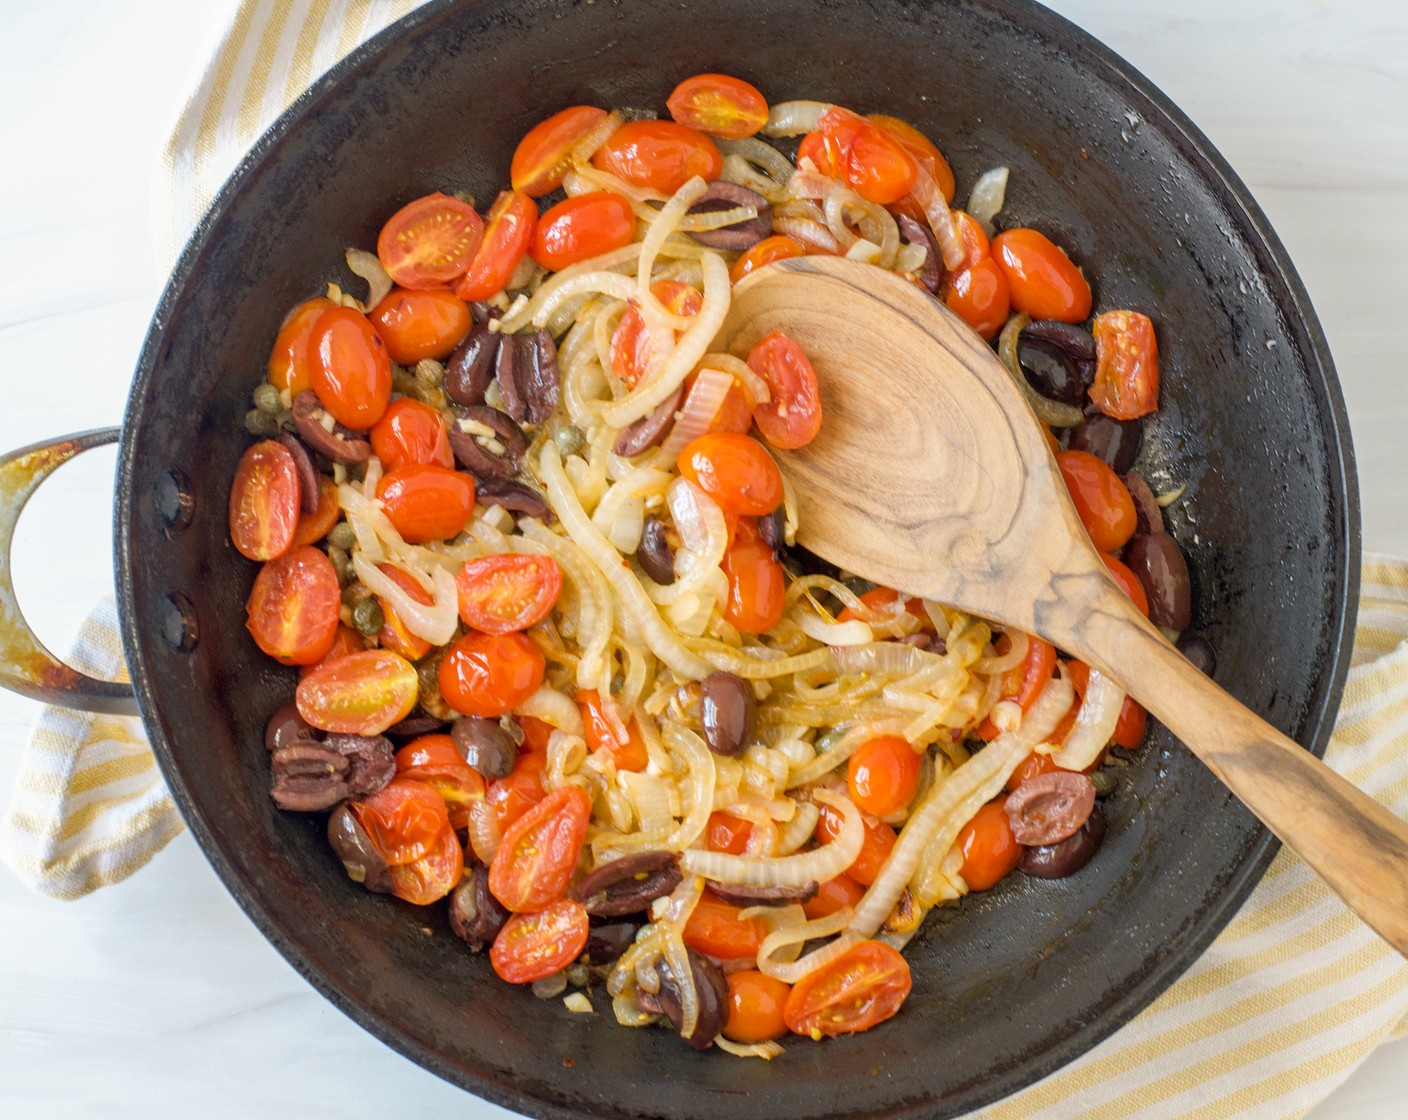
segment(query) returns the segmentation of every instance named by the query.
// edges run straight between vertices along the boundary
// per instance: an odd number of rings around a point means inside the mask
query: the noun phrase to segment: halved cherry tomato
[[[511,161],[510,176],[513,189],[535,199],[560,187],[571,162],[572,151],[607,115],[605,110],[589,106],[573,106],[541,122],[528,132],[518,144]]]
[[[316,297],[298,305],[290,311],[280,328],[269,357],[267,371],[268,381],[280,390],[287,390],[292,398],[311,387],[309,344],[314,324],[322,312],[336,306],[326,297]]]
[[[467,304],[447,288],[394,289],[368,313],[368,318],[385,344],[392,361],[411,367],[423,359],[440,359],[449,355],[468,333],[473,323]]]
[[[410,543],[445,540],[459,533],[468,524],[474,509],[475,484],[472,475],[436,465],[414,464],[388,472],[379,483],[377,494],[389,519],[404,539]]]
[[[1123,547],[1133,535],[1137,526],[1137,518],[1133,499],[1119,476],[1102,460],[1090,453],[1078,450],[1065,450],[1056,455],[1056,461],[1080,520],[1098,551],[1112,553]]]
[[[1156,338],[1151,320],[1141,313],[1124,310],[1105,311],[1096,317],[1093,328],[1097,354],[1096,375],[1089,393],[1092,402],[1105,414],[1120,420],[1133,420],[1158,410],[1159,364]]]
[[[753,417],[764,437],[775,446],[782,449],[795,449],[807,445],[816,436],[822,423],[822,411],[816,374],[807,356],[796,342],[779,329],[767,335],[754,346],[747,357],[747,365],[765,381],[771,399],[754,407]]]
[[[373,649],[353,653],[318,668],[302,679],[296,691],[296,702],[300,715],[315,728],[344,734],[378,735],[407,716],[415,705],[419,689],[415,667],[403,657],[386,650]]]
[[[1143,740],[1147,724],[1147,711],[1130,696],[1125,697],[1115,729],[1111,737],[1111,742],[1129,750],[1137,749]],[[1078,697],[1083,699],[1088,688],[1090,669],[1085,663],[1073,659],[1067,663],[1067,669]]]
[[[529,252],[535,262],[552,271],[558,271],[572,264],[626,246],[634,238],[637,221],[630,202],[621,195],[608,191],[597,191],[567,198],[544,213],[537,225]]]
[[[391,388],[390,358],[385,345],[367,318],[353,308],[336,307],[324,312],[315,322],[309,342],[311,385],[320,402],[337,421],[356,431],[368,431],[381,417],[389,403]]]
[[[748,516],[764,516],[778,507],[783,497],[782,477],[776,464],[762,444],[748,436],[730,432],[715,432],[698,437],[685,446],[678,456],[677,465],[682,476],[702,489],[727,513]]]
[[[708,73],[693,76],[680,83],[668,98],[666,104],[672,118],[682,125],[720,137],[737,139],[755,135],[767,121],[768,105],[761,92],[749,83],[727,75]]]
[[[656,351],[644,319],[633,300],[616,327],[611,340],[610,357],[612,371],[631,389],[638,384],[654,358]],[[652,285],[651,292],[670,311],[678,316],[695,316],[702,306],[702,295],[690,285],[674,280],[661,280]],[[670,331],[669,345],[674,343],[674,332]]]
[[[583,952],[589,936],[589,922],[586,910],[579,904],[564,897],[538,912],[513,914],[497,935],[490,949],[490,960],[496,974],[508,983],[529,983],[561,972]]]
[[[320,474],[318,503],[317,508],[311,513],[301,513],[292,542],[292,547],[315,543],[323,538],[339,520],[340,512],[336,486],[331,478]]]
[[[785,1022],[792,1032],[816,1039],[867,1030],[895,1015],[911,990],[912,982],[909,966],[899,952],[882,942],[867,939],[858,943],[834,960],[806,976],[794,986],[784,1005]]]
[[[265,564],[258,573],[247,602],[247,628],[261,651],[287,665],[304,665],[320,661],[330,650],[337,632],[341,601],[336,572],[327,556],[314,546],[300,546]]]
[[[1037,230],[1026,228],[1005,230],[992,241],[991,255],[1001,268],[1008,283],[1012,308],[1036,319],[1053,319],[1071,323],[1083,322],[1091,316],[1092,296],[1089,284],[1065,252]]]
[[[748,841],[752,834],[752,822],[723,811],[719,810],[711,813],[706,824],[705,834],[706,844],[709,850],[739,855],[745,852]]]
[[[791,989],[786,983],[756,970],[733,971],[727,976],[728,992],[728,1011],[721,1034],[733,1041],[743,1043],[758,1043],[781,1037],[788,1031],[783,1011],[784,1006]]]
[[[742,633],[753,634],[765,633],[778,623],[785,608],[786,587],[784,570],[770,545],[763,541],[750,520],[740,520],[732,542],[725,553],[722,568],[727,581],[728,593],[723,612],[725,619]]]
[[[768,928],[757,918],[739,919],[741,908],[724,901],[706,889],[702,894],[684,927],[682,937],[687,947],[721,960],[737,960],[755,957]]]
[[[438,679],[443,698],[456,710],[466,715],[497,718],[523,702],[541,685],[545,670],[545,656],[531,639],[519,632],[502,635],[474,632],[462,637],[452,645],[441,664]]]
[[[1033,752],[1017,767],[1009,777],[1005,787],[1009,792],[1014,791],[1024,782],[1041,775],[1054,772],[1059,769],[1049,754]],[[1052,741],[1061,741],[1053,734]]]
[[[880,736],[861,745],[848,760],[847,780],[852,799],[862,811],[881,817],[889,816],[908,805],[917,792],[921,766],[921,754],[906,740],[897,736]]]
[[[252,560],[269,560],[282,555],[292,546],[300,516],[301,486],[292,453],[278,441],[264,440],[246,449],[239,462],[229,496],[229,529],[232,542],[241,554]]]
[[[1004,798],[984,804],[974,816],[958,833],[956,844],[963,856],[961,874],[972,891],[989,889],[1018,866],[1022,857],[1022,848],[1015,840],[1004,804]]]
[[[591,796],[578,786],[567,786],[553,791],[519,818],[507,831],[490,865],[488,883],[491,892],[508,910],[521,913],[538,911],[564,896],[581,852],[592,810]]]
[[[985,340],[990,341],[995,338],[1007,320],[1010,310],[1010,294],[1005,276],[995,261],[989,256],[960,269],[949,277],[942,291],[945,304],[971,326]]]
[[[717,179],[722,169],[722,156],[710,137],[695,129],[669,120],[637,120],[622,124],[593,156],[591,161],[594,166],[638,186],[671,195],[696,175],[708,181]]]
[[[584,722],[584,738],[590,752],[606,751],[613,760],[617,770],[638,772],[646,769],[650,758],[635,718],[626,721],[626,738],[622,739],[607,716],[601,696],[596,690],[578,689],[576,697]]]
[[[951,204],[955,194],[955,178],[947,160],[928,137],[908,123],[898,118],[879,114],[871,114],[868,119],[895,138],[928,173],[934,179],[946,202]]]
[[[425,289],[450,284],[466,272],[480,243],[484,225],[473,207],[460,199],[438,192],[416,199],[395,213],[379,233],[377,254],[388,275],[402,288]]]
[[[828,143],[827,160],[835,168],[839,168],[846,183],[866,200],[884,205],[894,203],[908,194],[915,184],[918,166],[914,158],[891,132],[868,120],[843,109],[833,108],[823,115],[819,123],[819,130]]]
[[[864,896],[865,888],[844,872],[820,884],[816,895],[802,904],[805,915],[809,920],[828,916],[846,907],[854,908]]]
[[[1147,593],[1138,578],[1130,569],[1119,560],[1107,553],[1101,552],[1101,558],[1107,568],[1126,595],[1147,618],[1149,613]]]
[[[883,822],[870,817],[864,817],[865,830],[861,849],[855,861],[846,870],[845,874],[865,887],[873,884],[895,844],[897,837],[895,830]],[[815,835],[818,842],[831,843],[839,833],[842,821],[841,815],[830,806],[822,806]]]
[[[394,471],[406,466],[425,465],[454,468],[454,461],[445,424],[439,412],[427,404],[409,397],[402,397],[392,402],[382,417],[370,430],[372,452],[378,456],[385,471]]]
[[[755,270],[775,261],[797,257],[805,255],[806,249],[792,237],[782,234],[776,234],[762,239],[740,256],[730,269],[730,278],[732,283],[736,284],[745,276]]]
[[[1030,709],[1043,688],[1054,672],[1057,658],[1054,646],[1033,634],[1029,639],[1026,655],[1020,664],[1006,672],[1000,698],[1017,702],[1024,713]],[[977,729],[978,736],[986,741],[996,738],[1001,731],[989,717]],[[1000,655],[1011,649],[1011,640],[1004,634],[998,638],[995,648]]]
[[[367,641],[360,633],[348,626],[339,623],[331,646],[326,654],[317,662],[300,666],[300,679],[321,667],[349,654],[367,649]]]
[[[378,854],[392,867],[407,864],[429,853],[449,828],[448,814],[443,800],[438,793],[423,783],[398,777],[376,793],[349,802],[350,809]]]
[[[452,828],[463,829],[468,826],[471,807],[485,799],[486,787],[483,777],[467,763],[451,737],[445,733],[417,737],[396,753],[397,776],[423,782],[440,793],[446,804]]]
[[[541,621],[553,608],[561,591],[563,575],[559,565],[549,556],[533,554],[496,554],[467,561],[456,575],[455,579],[460,617],[467,625],[486,632],[502,634],[525,629]]]
[[[892,589],[884,587],[875,587],[860,595],[860,600],[870,610],[883,617],[895,612],[900,601],[900,594]],[[909,597],[904,600],[904,610],[929,626],[928,617],[919,598]],[[837,621],[844,622],[859,619],[869,621],[870,616],[850,607],[845,607],[837,617]]]
[[[844,178],[844,151],[841,143],[818,130],[806,134],[799,144],[797,154],[797,164],[800,169],[804,161],[809,160],[820,174],[837,179]]]
[[[465,275],[455,287],[454,294],[465,301],[488,300],[504,289],[527,252],[532,240],[538,217],[537,205],[527,194],[517,191],[505,191],[500,193],[487,215],[484,234],[479,248]]]
[[[411,661],[418,660],[430,652],[431,644],[409,630],[386,598],[377,596],[383,615],[383,624],[376,635],[381,647],[393,651]],[[411,576],[396,565],[385,563],[378,566],[381,571],[417,603],[428,605],[433,602],[433,597]]]
[[[389,867],[388,874],[393,895],[415,905],[429,905],[447,896],[462,879],[464,867],[464,851],[453,828],[447,828],[435,844],[425,855],[408,863]]]
[[[752,407],[749,396],[737,379],[732,379],[705,432],[732,432],[743,434],[749,432],[753,424]],[[685,396],[679,412],[686,415],[693,415],[709,405],[716,390],[713,384],[707,383],[696,390],[699,380],[699,372],[687,376],[684,382]],[[700,401],[694,400],[696,393],[709,395]]]
[[[543,773],[546,763],[545,742],[544,749],[521,749],[510,775],[487,783],[486,801],[495,814],[500,832],[506,829],[547,795],[543,782]],[[529,720],[522,720],[526,733]],[[531,739],[526,739],[524,746],[528,746]]]

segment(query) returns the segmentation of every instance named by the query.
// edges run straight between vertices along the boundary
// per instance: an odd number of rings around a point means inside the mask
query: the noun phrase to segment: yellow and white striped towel
[[[975,1114],[971,1120],[1175,1120],[1192,1117],[1273,1120],[1302,1116],[1326,1096],[1385,1038],[1402,1032],[1408,1008],[1408,963],[1375,936],[1293,855],[1283,850],[1242,909],[1200,960],[1144,1012],[1085,1056],[1026,1090]],[[44,709],[23,765],[14,803],[0,833],[0,854],[35,888],[68,899],[127,876],[164,845],[181,827],[134,722]],[[418,5],[416,0],[245,0],[172,135],[157,195],[157,228],[164,241],[163,272],[243,152],[309,81],[364,40]],[[1353,666],[1326,762],[1402,816],[1408,816],[1408,561],[1371,557],[1365,563]],[[72,663],[98,676],[121,672],[115,617],[109,604],[100,607],[81,634]]]

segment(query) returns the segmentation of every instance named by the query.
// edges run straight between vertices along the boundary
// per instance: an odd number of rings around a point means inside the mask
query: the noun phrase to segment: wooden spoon
[[[1194,752],[1232,792],[1391,945],[1408,957],[1408,825],[1217,687],[1174,648],[1113,582],[1076,515],[1042,429],[1003,364],[970,328],[922,290],[892,273],[841,258],[810,256],[774,263],[739,283],[721,339],[735,352],[744,352],[772,330],[784,329],[812,359],[821,388],[825,420],[818,438],[801,450],[777,454],[798,495],[800,544],[843,569],[903,592],[950,604],[1047,639],[1120,683]]]

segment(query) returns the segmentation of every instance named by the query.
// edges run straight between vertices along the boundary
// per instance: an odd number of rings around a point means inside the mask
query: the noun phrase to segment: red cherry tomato
[[[894,203],[909,193],[918,178],[918,164],[902,143],[887,129],[843,109],[833,108],[823,115],[819,123],[819,130],[826,142],[826,160],[833,170],[818,168],[832,175],[838,169],[846,183],[866,200],[884,205]]]
[[[728,990],[728,1011],[721,1034],[733,1041],[743,1043],[758,1043],[781,1037],[788,1032],[783,1009],[791,988],[785,982],[768,976],[756,970],[743,970],[730,973],[727,978]]]
[[[1104,413],[1118,420],[1133,420],[1158,410],[1159,370],[1157,344],[1151,319],[1141,313],[1122,310],[1102,312],[1092,324],[1097,353],[1096,375],[1090,391],[1091,401]]]
[[[638,772],[646,769],[650,758],[635,718],[626,721],[626,736],[623,740],[607,717],[601,695],[594,690],[578,689],[576,697],[584,722],[584,737],[589,751],[594,754],[600,751],[608,752],[618,770]]]
[[[843,873],[820,884],[817,894],[803,904],[804,913],[809,920],[825,917],[847,907],[854,908],[861,900],[865,893],[865,888],[847,874]]]
[[[944,302],[988,342],[995,338],[1007,320],[1010,309],[1010,296],[1007,282],[1002,271],[991,257],[984,257],[976,262],[960,269],[949,277],[942,291]]]
[[[246,449],[239,462],[231,488],[229,500],[229,531],[232,542],[241,554],[252,560],[268,560],[283,555],[292,545],[300,516],[301,486],[294,460],[288,448],[273,440],[264,440]]]
[[[513,769],[507,777],[489,782],[486,793],[486,800],[496,817],[500,832],[506,829],[547,795],[543,782],[543,771],[546,764],[545,750],[520,750]]]
[[[709,850],[736,855],[742,855],[752,834],[752,822],[720,810],[711,813],[707,822],[705,832],[706,845]]]
[[[296,702],[300,714],[312,726],[336,733],[375,736],[408,716],[418,698],[419,684],[415,668],[403,657],[386,650],[373,649],[353,653],[315,669],[301,680],[296,693]]]
[[[571,197],[555,205],[542,215],[535,231],[530,254],[537,263],[552,271],[558,271],[570,265],[623,247],[633,240],[636,229],[636,217],[629,200],[611,191],[598,191]]]
[[[908,805],[917,792],[921,766],[921,754],[906,740],[897,736],[882,736],[865,743],[854,752],[848,762],[847,779],[852,800],[863,811],[881,817],[889,816]]]
[[[483,239],[467,272],[455,287],[455,296],[467,301],[487,300],[503,290],[526,254],[531,243],[538,219],[538,209],[532,198],[519,191],[504,191],[499,194],[487,216]]]
[[[794,449],[807,445],[817,434],[823,420],[816,373],[799,345],[779,329],[767,335],[754,346],[747,358],[747,364],[768,386],[771,399],[754,407],[753,417],[764,437],[777,448]]]
[[[369,312],[368,318],[386,345],[391,361],[412,367],[423,359],[440,359],[449,355],[468,333],[473,323],[467,304],[446,287],[419,290],[394,289]]]
[[[589,106],[576,106],[564,110],[541,122],[528,132],[519,143],[512,158],[510,176],[513,189],[535,199],[560,187],[571,162],[572,150],[608,115],[604,110]]]
[[[781,474],[771,456],[759,442],[745,435],[729,432],[716,432],[697,437],[681,450],[677,462],[680,474],[703,490],[727,513],[748,516],[763,516],[773,511],[783,500],[783,488]]]
[[[378,854],[392,867],[407,864],[429,853],[449,828],[448,814],[443,800],[437,792],[422,783],[397,777],[379,792],[349,802],[350,809]]]
[[[465,473],[435,465],[413,464],[387,473],[378,484],[377,493],[387,516],[400,534],[409,544],[449,539],[464,529],[473,514],[475,490],[473,477]]]
[[[591,161],[594,166],[638,186],[671,195],[696,175],[708,181],[717,179],[722,168],[722,156],[713,141],[704,133],[673,121],[661,120],[639,120],[625,123],[596,151]]]
[[[872,114],[868,119],[897,140],[904,148],[935,181],[947,203],[951,204],[955,194],[955,179],[948,161],[930,139],[907,122],[891,116]]]
[[[1028,711],[1054,672],[1057,658],[1054,646],[1033,634],[1029,639],[1026,655],[1021,663],[1006,672],[1000,699],[1017,702],[1023,712]],[[996,738],[1001,731],[989,717],[977,729],[978,736],[987,741]],[[1010,639],[1004,634],[997,640],[996,649],[999,654],[1005,654],[1011,647]]]
[[[359,652],[367,648],[366,638],[350,627],[339,623],[331,646],[326,654],[317,662],[300,666],[300,679],[319,668],[351,653]]]
[[[867,940],[858,943],[834,960],[805,977],[794,986],[784,1005],[784,1018],[790,1031],[816,1039],[867,1030],[895,1015],[911,990],[912,982],[909,966],[899,952],[882,942]]]
[[[1033,229],[1019,228],[1004,231],[992,241],[991,252],[1008,282],[1012,307],[1036,319],[1053,319],[1071,323],[1083,322],[1091,316],[1092,296],[1089,284],[1067,255],[1044,235]]]
[[[990,256],[990,243],[986,232],[978,221],[965,211],[957,210],[952,212],[956,231],[964,251],[961,267],[969,267]]]
[[[313,546],[301,546],[265,564],[258,573],[247,602],[247,628],[261,651],[287,665],[303,665],[318,662],[330,651],[336,635],[341,601],[336,572],[325,554]]]
[[[429,905],[447,896],[460,881],[464,870],[464,851],[453,828],[446,828],[434,846],[423,856],[406,864],[391,866],[388,870],[392,895],[416,905]]]
[[[1107,568],[1126,595],[1147,618],[1149,611],[1147,594],[1137,576],[1119,560],[1109,554],[1101,552],[1101,558]]]
[[[529,637],[517,632],[501,635],[475,632],[463,636],[453,644],[441,664],[438,680],[443,698],[456,710],[466,715],[497,718],[524,701],[541,685],[545,670],[545,657]]]
[[[380,646],[404,657],[410,661],[417,661],[431,651],[431,644],[409,630],[386,598],[378,596],[378,601],[383,613],[383,623],[377,635]],[[379,570],[410,596],[417,604],[430,605],[434,598],[409,574],[395,565],[387,563],[378,565]]]
[[[292,542],[292,548],[321,541],[337,522],[341,513],[337,495],[337,489],[331,478],[320,474],[318,504],[313,513],[301,513]]]
[[[382,417],[370,430],[370,440],[373,452],[380,460],[385,471],[392,471],[412,465],[433,465],[449,469],[455,466],[445,424],[438,411],[425,403],[408,397],[402,397],[391,403]]]
[[[424,783],[437,791],[445,801],[452,827],[460,830],[468,827],[470,813],[473,807],[484,800],[486,789],[483,777],[468,764],[450,736],[444,733],[415,738],[396,753],[397,776]]]
[[[740,521],[734,540],[725,553],[722,568],[727,581],[728,593],[723,612],[726,620],[742,633],[755,634],[764,633],[778,623],[785,608],[786,585],[784,571],[770,545],[764,543],[751,523]]]
[[[1009,777],[1005,788],[1010,792],[1015,791],[1022,783],[1035,777],[1054,772],[1059,769],[1049,755],[1033,751],[1017,768]],[[1052,741],[1060,741],[1053,734]]]
[[[731,283],[737,284],[743,277],[767,264],[776,261],[805,255],[806,249],[793,238],[786,235],[778,234],[763,239],[742,254],[735,262],[730,270]]]
[[[956,844],[963,856],[961,874],[972,891],[989,889],[1018,866],[1022,857],[1022,849],[1014,838],[1003,799],[984,804],[974,816],[959,832]]]
[[[1133,500],[1121,479],[1104,461],[1086,451],[1066,450],[1056,455],[1056,462],[1069,491],[1076,511],[1092,542],[1100,552],[1114,553],[1123,547],[1133,535],[1137,526],[1137,517]]]
[[[589,936],[589,920],[585,908],[564,897],[538,912],[513,914],[500,931],[490,949],[490,960],[496,974],[508,983],[529,983],[558,973],[574,961],[584,950]]]
[[[874,883],[898,838],[895,830],[883,822],[867,817],[864,821],[865,830],[861,849],[856,859],[844,874],[866,887]],[[822,806],[815,835],[819,843],[828,843],[833,841],[840,830],[842,818],[838,812],[829,806]]]
[[[705,889],[685,925],[682,936],[687,947],[721,960],[739,960],[755,957],[768,928],[758,918],[739,919],[741,908],[724,901]]]
[[[883,618],[894,613],[901,598],[898,592],[886,587],[876,587],[860,595],[860,599],[868,611]],[[920,599],[910,597],[905,599],[904,608],[907,613],[919,619],[930,629],[929,621]],[[854,608],[845,607],[837,617],[838,621],[845,622],[855,619],[870,621],[872,614],[862,612]]]
[[[525,629],[541,621],[553,608],[561,591],[563,575],[559,566],[550,556],[531,554],[498,554],[467,561],[455,577],[460,617],[468,626],[492,633],[502,634]]]
[[[672,118],[681,125],[720,137],[737,139],[755,135],[767,121],[768,105],[762,94],[752,85],[740,79],[720,74],[709,73],[693,76],[680,83],[669,96],[666,104]]]
[[[395,213],[382,229],[377,242],[377,254],[385,270],[395,283],[404,288],[425,289],[449,284],[465,273],[480,243],[484,225],[473,207],[461,200],[442,193],[434,193],[414,200]]]
[[[298,305],[290,311],[282,324],[271,351],[267,368],[268,381],[280,390],[288,390],[291,398],[312,387],[311,383],[309,342],[314,324],[322,312],[336,306],[325,297],[316,297]]]
[[[324,312],[315,322],[309,343],[311,385],[321,403],[338,422],[357,431],[368,431],[381,417],[389,403],[391,388],[390,358],[385,345],[366,317],[352,308],[336,307]]]
[[[491,892],[508,910],[521,913],[538,911],[564,896],[577,863],[586,834],[592,808],[590,795],[575,785],[552,791],[525,813],[507,830],[490,865],[488,883]]]
[[[610,357],[612,371],[630,388],[636,387],[654,359],[656,350],[642,315],[633,300],[619,322],[611,340]],[[669,311],[677,315],[696,316],[702,305],[702,295],[692,286],[673,280],[661,280],[652,285],[651,291]],[[670,344],[674,343],[674,332],[670,331]]]
[[[1112,743],[1129,750],[1137,749],[1143,741],[1147,723],[1147,711],[1131,697],[1126,696],[1111,739]],[[1067,663],[1068,672],[1078,697],[1083,699],[1088,688],[1089,667],[1082,662],[1073,659]]]

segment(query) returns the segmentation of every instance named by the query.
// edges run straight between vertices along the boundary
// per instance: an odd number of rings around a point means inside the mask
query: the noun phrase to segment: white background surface
[[[476,1119],[509,1115],[435,1079],[370,1037],[318,997],[267,944],[230,899],[187,834],[130,881],[73,904],[32,896],[0,866],[0,1116],[264,1116],[309,1109],[314,1116],[443,1115]],[[1054,6],[1133,62],[1191,116],[1249,184],[1300,270],[1327,332],[1348,402],[1360,470],[1366,549],[1408,554],[1408,394],[1405,390],[1405,263],[1408,259],[1408,5],[1399,0],[1183,0],[1063,0]],[[118,421],[141,341],[162,282],[153,265],[149,191],[166,134],[233,7],[232,0],[73,0],[59,9],[22,0],[0,0],[0,335],[5,401],[0,413],[0,449]],[[63,469],[29,506],[15,551],[16,582],[30,619],[51,647],[64,650],[90,604],[111,586],[109,526],[113,455],[108,449]],[[1316,1120],[1399,1120],[1408,1113],[1401,1073],[1408,1045],[1400,1041],[1376,1053],[1315,1115]],[[0,798],[9,790],[35,706],[0,695]]]

